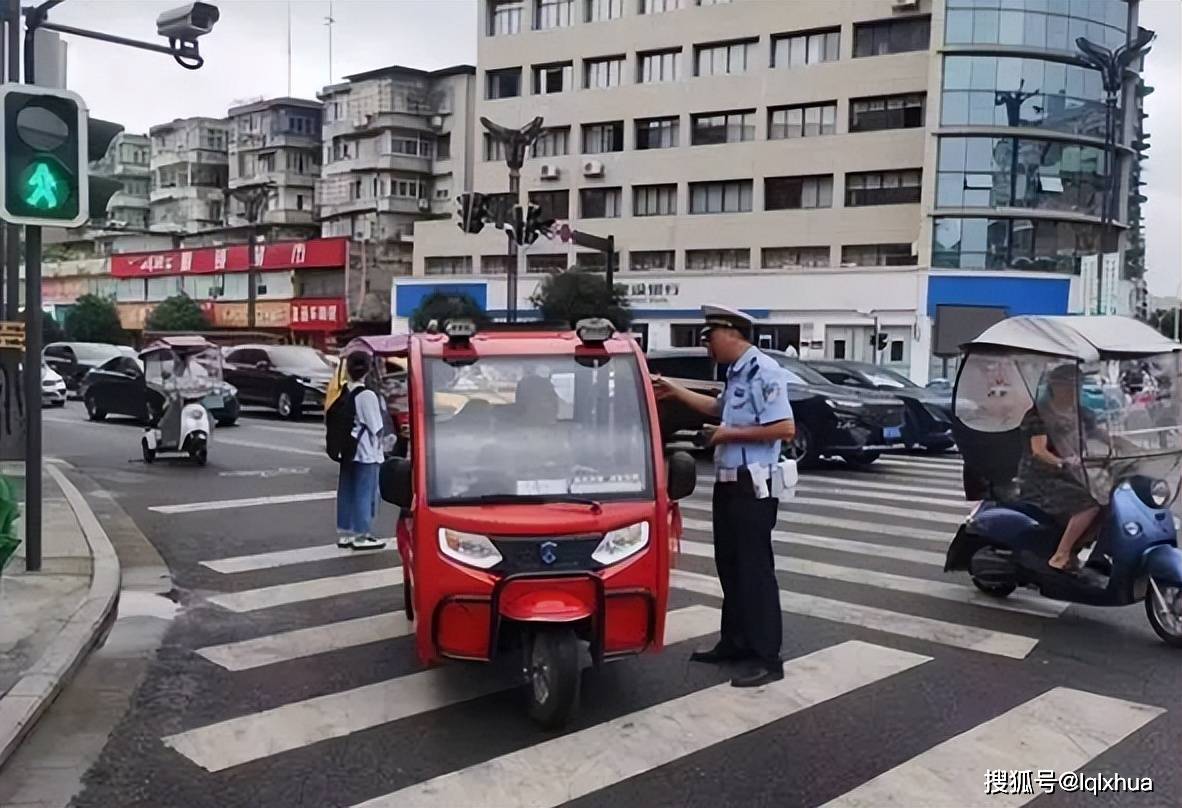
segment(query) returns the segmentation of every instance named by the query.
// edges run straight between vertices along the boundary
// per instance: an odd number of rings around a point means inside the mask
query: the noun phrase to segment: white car
[[[66,403],[67,389],[64,379],[55,371],[43,362],[41,368],[41,390],[42,406],[64,407]]]

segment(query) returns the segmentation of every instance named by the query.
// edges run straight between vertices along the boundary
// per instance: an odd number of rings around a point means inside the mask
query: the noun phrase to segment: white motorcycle
[[[146,463],[153,463],[159,453],[185,454],[201,465],[206,464],[212,439],[214,420],[209,410],[222,407],[221,391],[222,374],[221,353],[217,346],[201,337],[191,336],[178,336],[160,339],[141,354],[150,395],[155,394],[162,399],[159,415],[146,429],[141,439],[143,458]]]

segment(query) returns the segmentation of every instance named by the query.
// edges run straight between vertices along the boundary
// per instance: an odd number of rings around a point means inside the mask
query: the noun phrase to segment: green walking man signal
[[[80,96],[67,90],[19,84],[0,84],[0,108],[4,116],[0,129],[0,218],[9,223],[38,226],[76,227],[85,224],[90,217],[88,132],[89,122],[86,106]]]

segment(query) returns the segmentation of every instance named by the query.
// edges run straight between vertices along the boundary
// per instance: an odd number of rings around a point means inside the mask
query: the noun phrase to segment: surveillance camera
[[[220,15],[218,8],[211,3],[195,2],[161,13],[157,20],[157,29],[160,36],[183,42],[194,42],[197,38],[211,32]]]

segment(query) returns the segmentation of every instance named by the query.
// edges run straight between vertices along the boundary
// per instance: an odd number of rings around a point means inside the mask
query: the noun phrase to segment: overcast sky
[[[394,63],[428,69],[476,61],[476,16],[472,0],[219,0],[222,18],[211,35],[200,41],[207,65],[197,72],[185,71],[164,56],[69,36],[69,86],[84,96],[94,116],[124,123],[129,131],[145,131],[153,124],[196,115],[220,117],[236,102],[288,93],[288,9],[291,17],[291,92],[310,99],[330,80],[327,16],[332,8],[332,79]],[[1142,25],[1159,33],[1147,62],[1147,81],[1158,89],[1147,101],[1152,146],[1146,168],[1148,205],[1146,211],[1151,290],[1156,294],[1175,295],[1182,280],[1182,0],[1142,0]],[[154,20],[161,11],[179,5],[181,0],[69,0],[52,12],[53,21],[156,41]]]

